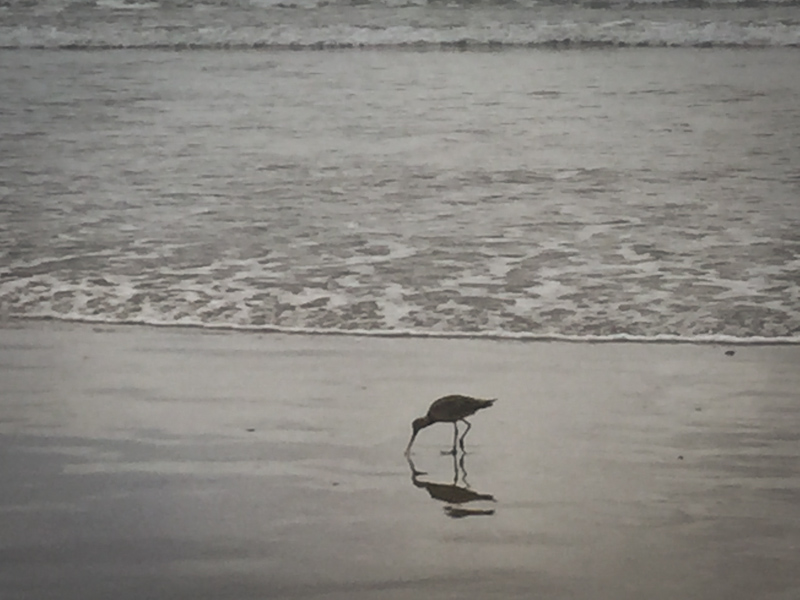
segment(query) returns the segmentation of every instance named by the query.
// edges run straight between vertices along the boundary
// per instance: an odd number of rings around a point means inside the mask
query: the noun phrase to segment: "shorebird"
[[[410,453],[411,447],[419,431],[424,428],[437,422],[452,422],[454,426],[454,436],[453,447],[450,453],[455,454],[458,437],[458,429],[457,422],[462,421],[468,425],[460,440],[460,448],[464,451],[464,439],[472,425],[464,418],[472,415],[480,409],[490,407],[497,399],[479,399],[461,395],[448,395],[435,400],[431,405],[426,415],[412,421],[413,432],[405,453],[407,457]]]

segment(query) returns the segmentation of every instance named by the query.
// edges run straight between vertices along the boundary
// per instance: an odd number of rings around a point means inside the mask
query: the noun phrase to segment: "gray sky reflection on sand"
[[[715,600],[788,599],[800,588],[797,431],[800,348],[748,346],[729,358],[715,346],[611,344],[524,344],[446,340],[390,340],[302,336],[206,335],[195,331],[41,325],[0,330],[0,453],[0,565],[0,587],[4,598],[140,598],[156,589],[175,598],[275,598],[304,596],[413,598],[528,598],[533,594],[601,600],[698,598]],[[469,432],[466,456],[442,456],[453,440],[449,427],[431,427],[415,442],[410,465],[403,456],[412,421],[435,397],[456,392],[501,398]],[[479,518],[459,518],[471,510],[487,512]]]

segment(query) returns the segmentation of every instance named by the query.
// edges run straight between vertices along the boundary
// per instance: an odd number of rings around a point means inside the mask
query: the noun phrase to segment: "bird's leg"
[[[465,419],[461,419],[467,426],[467,427],[460,439],[460,445],[462,452],[465,452],[464,443],[464,439],[471,428],[471,424]],[[454,448],[455,450],[455,446],[454,444]]]

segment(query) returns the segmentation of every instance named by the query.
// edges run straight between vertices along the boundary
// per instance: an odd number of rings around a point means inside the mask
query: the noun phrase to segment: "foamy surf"
[[[477,53],[355,52],[8,52],[0,83],[7,94],[0,153],[6,179],[0,211],[0,317],[275,331],[582,340],[794,340],[800,333],[800,268],[794,143],[798,117],[795,50],[773,49],[764,52],[677,50]],[[586,12],[582,21],[571,4],[572,20],[588,31],[605,21],[605,30],[632,29],[644,16]],[[400,26],[387,15],[357,11],[347,15],[376,20],[374,31]],[[438,8],[422,11],[441,26],[456,14]],[[245,7],[230,24],[232,33],[251,15]],[[669,12],[669,19],[686,18],[682,10]],[[155,35],[181,33],[164,26]]]

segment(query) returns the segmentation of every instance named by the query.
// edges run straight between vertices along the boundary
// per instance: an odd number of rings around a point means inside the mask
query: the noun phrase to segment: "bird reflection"
[[[469,508],[460,506],[475,501],[484,501],[495,502],[495,498],[489,494],[481,494],[471,490],[467,480],[467,474],[464,464],[466,454],[462,453],[460,458],[453,454],[453,466],[454,474],[453,483],[440,483],[421,480],[420,477],[428,473],[417,470],[410,456],[406,456],[411,472],[413,486],[426,490],[432,499],[438,500],[449,504],[444,507],[444,511],[450,518],[463,518],[469,516],[489,516],[495,513],[495,509],[485,509]]]

